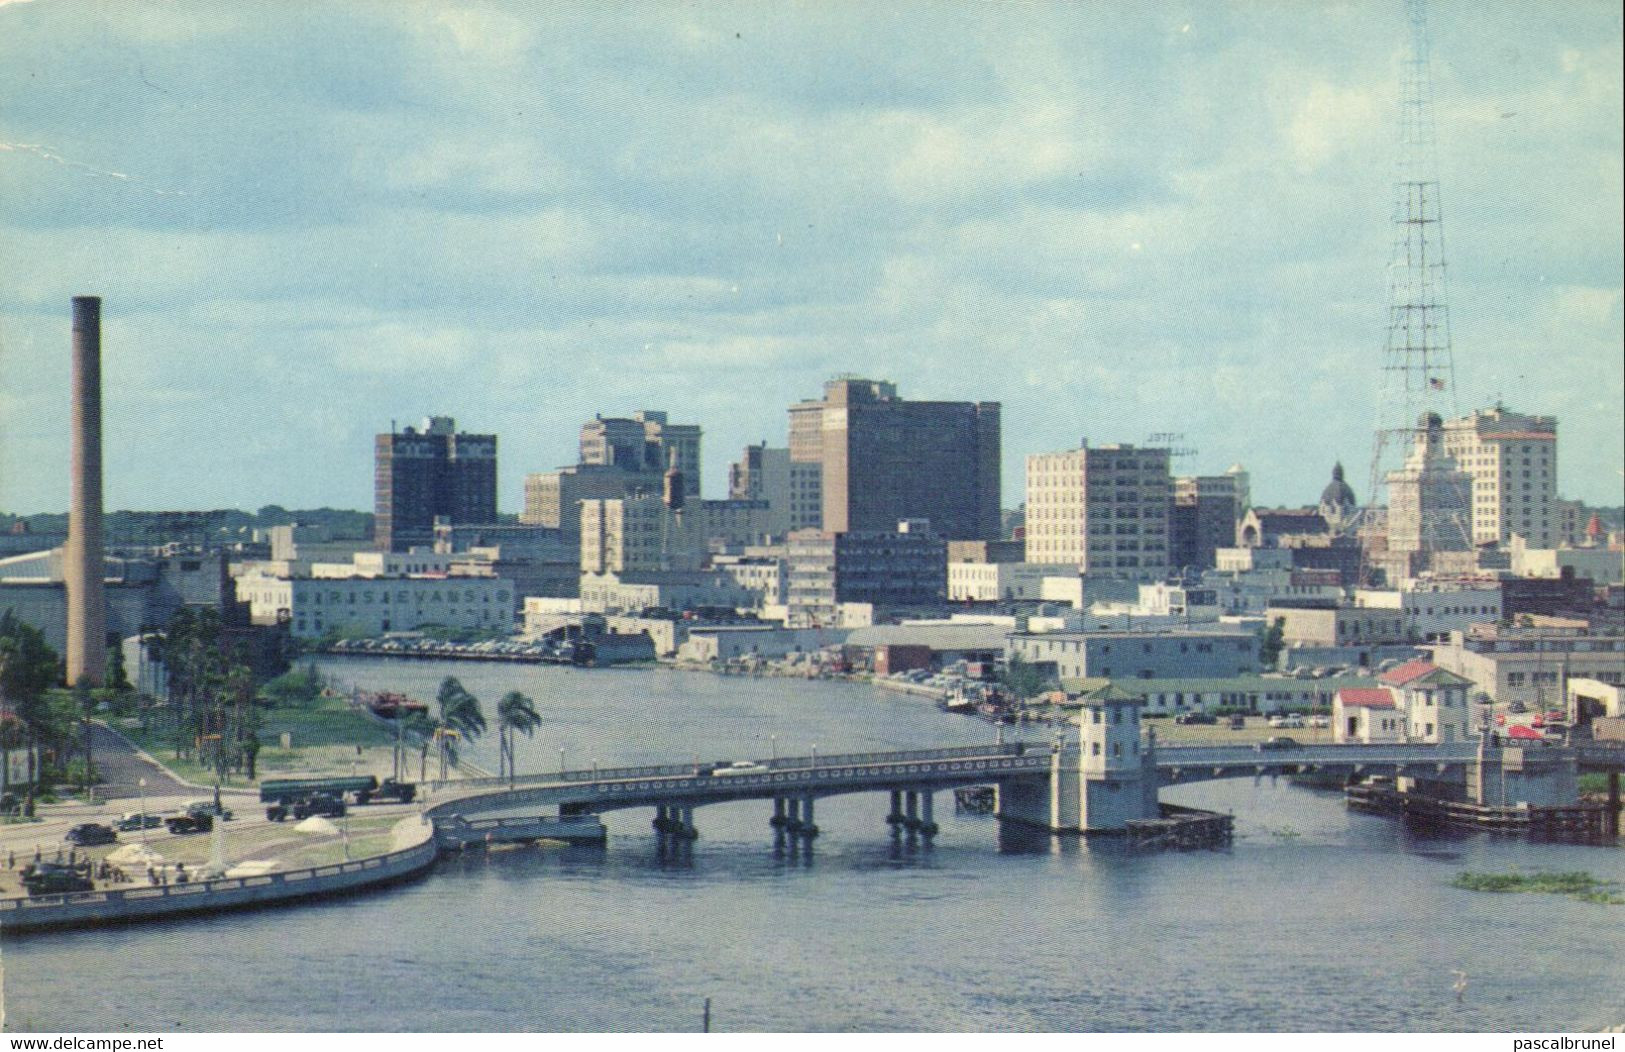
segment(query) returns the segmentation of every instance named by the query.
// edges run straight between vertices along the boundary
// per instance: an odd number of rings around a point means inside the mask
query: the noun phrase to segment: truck
[[[261,782],[260,799],[262,803],[288,807],[313,795],[321,794],[352,802],[357,805],[390,802],[410,803],[415,799],[416,785],[391,778],[380,780],[371,775],[355,776],[274,779]]]
[[[165,828],[173,835],[185,835],[209,832],[214,826],[214,816],[206,812],[199,812],[166,817],[164,821]]]
[[[343,817],[346,812],[346,805],[342,799],[337,796],[326,793],[315,793],[299,799],[291,803],[275,803],[267,808],[267,818],[272,822],[282,822],[291,815],[296,821],[315,816],[330,818]]]

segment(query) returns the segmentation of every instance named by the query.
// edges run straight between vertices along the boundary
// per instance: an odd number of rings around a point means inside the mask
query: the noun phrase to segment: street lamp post
[[[559,754],[559,770],[562,775],[566,771],[566,751],[563,747],[558,750]]]
[[[811,747],[811,767],[816,768],[817,758],[817,745],[813,744]]]
[[[342,835],[345,861],[350,861],[350,847],[349,826],[350,810],[347,806],[344,811],[343,822],[344,820]],[[357,775],[357,762],[354,758],[350,762],[352,779]]]
[[[777,750],[776,746],[777,740],[777,734],[770,735],[770,755],[771,759],[776,761],[777,755]]]

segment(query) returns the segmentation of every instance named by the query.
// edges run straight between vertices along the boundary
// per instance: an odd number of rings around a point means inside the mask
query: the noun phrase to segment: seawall
[[[50,929],[127,923],[163,917],[257,907],[301,899],[340,894],[412,878],[427,870],[439,855],[432,822],[414,814],[394,826],[395,849],[382,855],[329,865],[249,877],[225,878],[194,883],[6,899],[0,900],[0,932],[9,935]]]

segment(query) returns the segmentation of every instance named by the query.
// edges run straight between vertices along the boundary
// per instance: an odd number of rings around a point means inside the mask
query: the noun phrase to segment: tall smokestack
[[[67,681],[71,686],[83,680],[98,686],[103,684],[106,664],[106,612],[104,590],[104,558],[101,452],[100,297],[81,296],[73,298],[73,363],[71,489],[68,535],[64,563],[67,598]]]

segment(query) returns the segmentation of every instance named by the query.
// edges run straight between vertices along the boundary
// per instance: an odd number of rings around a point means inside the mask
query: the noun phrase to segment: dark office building
[[[1202,479],[1178,479],[1175,485],[1175,496],[1169,508],[1169,566],[1172,571],[1213,569],[1216,565],[1216,550],[1222,547],[1233,547],[1235,540],[1236,502],[1231,494],[1203,492],[1197,485]]]
[[[893,383],[844,377],[825,383],[823,400],[798,403],[790,408],[790,448],[792,461],[822,464],[822,529],[828,532],[892,531],[901,520],[926,518],[937,536],[955,541],[1000,538],[1000,404],[994,403],[907,401],[899,398]]]
[[[433,545],[435,517],[445,517],[452,525],[496,522],[496,436],[457,433],[453,417],[430,417],[417,430],[409,426],[397,432],[375,436],[375,545],[382,551],[406,551],[415,546]]]

